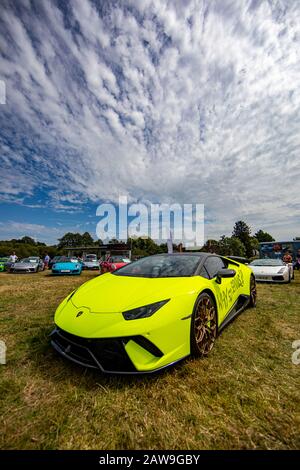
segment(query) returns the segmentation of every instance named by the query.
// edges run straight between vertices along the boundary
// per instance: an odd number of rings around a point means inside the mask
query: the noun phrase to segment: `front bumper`
[[[18,268],[11,268],[10,271],[12,273],[19,274],[32,273],[36,273],[37,271],[37,269],[35,268],[28,268],[24,269]]]
[[[70,275],[81,274],[81,270],[71,270],[67,271],[67,270],[65,271],[52,269],[52,274],[59,275]]]
[[[255,280],[258,282],[269,282],[284,283],[288,282],[288,278],[287,280],[283,275],[279,275],[257,275],[255,276]]]
[[[82,338],[71,334],[57,327],[56,327],[50,335],[53,348],[64,357],[82,366],[98,370],[105,373],[124,374],[143,374],[156,372],[174,364],[183,358],[177,360],[162,367],[144,371],[137,370],[130,358],[126,349],[128,345],[134,343],[138,348],[142,348],[146,354],[150,355],[159,361],[163,357],[163,353],[150,341],[142,336],[123,337],[96,339]]]

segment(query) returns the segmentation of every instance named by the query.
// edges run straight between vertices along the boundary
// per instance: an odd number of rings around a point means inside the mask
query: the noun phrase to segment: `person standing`
[[[293,260],[292,257],[288,251],[286,252],[285,253],[283,257],[283,262],[286,263],[292,263]]]
[[[44,263],[45,269],[48,269],[48,267],[50,259],[49,255],[46,253],[44,260]]]
[[[296,270],[300,270],[300,251],[299,249],[296,255],[296,260],[293,266],[295,271],[296,268]]]
[[[18,258],[15,253],[14,251],[11,256],[10,254],[9,261],[13,263],[14,263],[16,262]]]

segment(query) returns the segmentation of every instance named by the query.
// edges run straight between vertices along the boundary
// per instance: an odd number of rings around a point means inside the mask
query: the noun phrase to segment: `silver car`
[[[100,264],[98,260],[97,259],[97,255],[95,254],[86,254],[83,261],[83,269],[98,270],[99,270]]]
[[[11,273],[35,273],[41,270],[44,270],[44,264],[42,260],[38,257],[30,257],[22,259],[19,261],[11,264],[9,271]]]
[[[95,260],[85,260],[83,263],[83,269],[98,270],[99,270],[100,265],[98,260],[97,259]]]
[[[280,259],[273,259],[266,258],[262,259],[256,259],[252,261],[249,265],[253,272],[255,277],[256,281],[264,282],[268,282],[289,283],[293,278],[293,268],[291,264],[286,264]]]

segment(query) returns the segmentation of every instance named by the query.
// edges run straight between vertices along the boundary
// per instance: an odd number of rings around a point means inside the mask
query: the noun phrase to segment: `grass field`
[[[1,424],[0,447],[4,449],[295,449],[300,447],[300,367],[292,363],[292,342],[300,337],[300,273],[296,273],[296,279],[289,285],[258,285],[258,308],[247,310],[226,329],[218,339],[215,347],[208,359],[188,360],[159,375],[148,377],[107,377],[95,372],[83,369],[62,359],[50,348],[48,336],[53,327],[53,314],[59,302],[73,289],[96,274],[85,272],[79,277],[52,277],[45,271],[36,275],[18,275],[0,274],[0,338],[7,344],[7,365],[0,365],[0,414]]]

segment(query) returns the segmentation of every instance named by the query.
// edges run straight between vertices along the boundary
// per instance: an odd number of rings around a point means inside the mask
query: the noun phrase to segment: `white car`
[[[289,283],[293,277],[293,268],[291,264],[286,264],[280,259],[263,258],[265,259],[257,259],[251,262],[249,266],[252,270],[254,274],[256,281],[268,282]]]
[[[93,254],[86,254],[83,261],[83,269],[98,270],[100,269],[100,264],[98,260],[97,259],[97,255]]]

